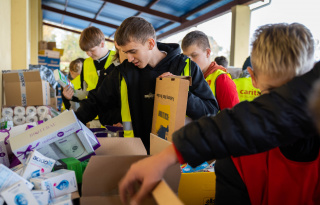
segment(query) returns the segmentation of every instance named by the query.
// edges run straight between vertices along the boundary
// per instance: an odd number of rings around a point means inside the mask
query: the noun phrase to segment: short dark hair
[[[203,50],[204,50],[211,47],[210,46],[209,41],[207,36],[204,32],[200,31],[194,31],[190,32],[183,38],[181,46],[183,50],[187,49],[190,46],[194,44],[195,44],[201,48]]]
[[[227,68],[228,64],[228,61],[226,57],[222,56],[219,56],[214,59],[214,60],[217,64],[226,68]]]
[[[145,20],[144,18],[134,16],[128,18],[124,20],[118,28],[115,33],[115,40],[119,46],[123,46],[130,42],[131,41],[137,41],[143,44],[150,38],[153,38],[156,42],[156,38],[155,31],[151,23]]]
[[[80,47],[83,51],[87,51],[94,47],[99,45],[101,42],[105,40],[105,36],[101,30],[100,29],[93,26],[89,27],[88,27],[82,31],[80,36],[79,43]]]

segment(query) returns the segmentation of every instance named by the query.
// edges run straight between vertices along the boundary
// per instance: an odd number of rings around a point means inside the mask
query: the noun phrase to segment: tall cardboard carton
[[[7,71],[2,71],[3,85],[4,96],[5,100],[4,105],[7,106],[21,106],[44,105],[50,105],[50,87],[48,82],[42,81],[40,76],[40,72],[35,70],[11,70]]]
[[[172,136],[173,132],[185,125],[186,110],[188,94],[189,85],[191,85],[191,78],[188,76],[169,76],[171,77],[157,78],[156,85],[154,107],[152,127],[152,133],[160,137],[169,141],[172,141]]]

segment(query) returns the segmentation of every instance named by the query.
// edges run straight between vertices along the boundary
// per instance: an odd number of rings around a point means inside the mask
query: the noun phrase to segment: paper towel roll
[[[26,109],[25,111],[25,107],[20,106],[16,106],[14,109],[14,115],[18,115],[21,116],[25,115]]]
[[[13,121],[13,116],[4,116],[1,118],[1,122],[8,121]]]
[[[33,122],[37,122],[38,121],[38,117],[34,115],[35,116],[29,115],[26,117],[26,123]]]
[[[27,119],[23,116],[21,115],[17,115],[13,117],[13,123],[16,125],[20,125],[25,124],[26,120]]]
[[[48,113],[47,115],[43,115],[39,116],[39,120],[41,121],[41,120],[45,122],[51,119],[52,118]]]
[[[26,115],[29,116],[35,116],[37,113],[37,108],[33,106],[30,106],[26,107]]]
[[[9,116],[11,116],[11,119],[13,117],[13,113],[14,113],[13,109],[9,107],[5,108],[3,108],[2,111],[2,117]]]
[[[46,106],[40,106],[38,107],[37,108],[37,114],[40,116],[38,117],[42,116],[43,117],[47,115],[48,113],[50,116],[50,112],[48,107]]]

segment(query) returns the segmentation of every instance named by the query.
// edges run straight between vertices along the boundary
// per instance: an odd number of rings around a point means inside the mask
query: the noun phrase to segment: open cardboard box
[[[189,205],[204,205],[213,203],[215,198],[216,184],[216,176],[214,172],[196,172],[194,173],[183,173],[182,172],[178,190],[178,195],[184,204]],[[151,133],[150,136],[150,154],[153,155],[157,154],[172,144],[172,143],[161,138]]]
[[[102,146],[96,150],[96,156],[92,156],[87,166],[83,176],[82,191],[82,196],[80,200],[80,205],[93,204],[109,204],[118,205],[122,204],[118,194],[118,183],[133,163],[144,158],[148,157],[145,149],[140,138],[97,138]],[[179,165],[178,164],[169,168],[164,177],[164,179],[168,184],[168,185],[162,180],[153,192],[153,196],[146,199],[142,204],[158,204],[165,205],[169,204],[178,205],[182,204],[176,195],[181,174]]]

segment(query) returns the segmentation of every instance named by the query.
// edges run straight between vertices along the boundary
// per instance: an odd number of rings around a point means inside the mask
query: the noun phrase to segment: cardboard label
[[[169,141],[172,141],[172,136],[173,132],[185,125],[186,109],[188,95],[189,83],[190,83],[188,79],[181,78],[180,76],[169,76],[171,77],[157,78],[156,85],[154,106],[152,128],[152,133],[157,135],[160,137]]]

